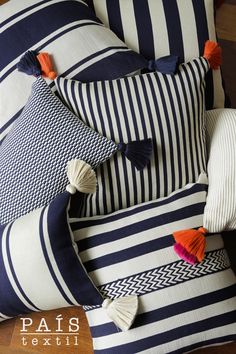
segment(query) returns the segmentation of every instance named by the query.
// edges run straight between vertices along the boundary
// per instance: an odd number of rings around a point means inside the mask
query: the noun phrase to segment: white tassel
[[[97,181],[95,172],[90,165],[85,162],[81,160],[75,159],[72,160],[67,163],[67,175],[70,183],[71,184],[67,185],[66,189],[69,193],[74,194],[78,191],[82,192],[83,193],[94,193],[96,190]]]
[[[112,300],[107,298],[103,301],[102,306],[106,311],[108,316],[115,324],[118,327],[123,331],[127,331],[132,325],[136,316],[138,309],[138,297],[135,295],[131,295],[129,296],[123,297]]]

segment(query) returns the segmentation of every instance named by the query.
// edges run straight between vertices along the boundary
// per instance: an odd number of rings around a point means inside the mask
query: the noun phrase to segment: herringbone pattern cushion
[[[28,101],[22,114],[18,119],[13,128],[4,141],[0,148],[0,224],[7,223],[28,212],[47,204],[59,193],[64,191],[67,183],[66,168],[67,163],[70,159],[77,158],[85,161],[93,167],[109,158],[117,149],[117,145],[112,141],[100,135],[90,128],[84,125],[75,115],[71,113],[51,91],[47,84],[42,78],[38,78],[33,85],[32,94]]]
[[[134,323],[130,330],[126,332],[120,332],[106,315],[101,307],[86,307],[86,314],[89,322],[95,353],[112,354],[150,353],[155,354],[183,353],[199,347],[217,343],[221,343],[236,339],[236,279],[231,269],[221,236],[216,234],[208,235],[206,253],[204,261],[198,264],[190,265],[178,257],[173,250],[174,241],[172,233],[178,230],[202,226],[206,195],[206,184],[197,183],[189,185],[165,198],[142,204],[105,216],[101,216],[79,219],[72,224],[79,251],[80,257],[91,278],[104,297],[117,298],[127,295],[136,294],[139,298],[139,311]]]

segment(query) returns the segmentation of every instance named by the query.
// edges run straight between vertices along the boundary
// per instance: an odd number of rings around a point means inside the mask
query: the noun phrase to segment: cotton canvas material
[[[202,225],[207,186],[200,181],[196,184],[191,184],[165,198],[142,204],[104,216],[98,216],[73,220],[71,224],[81,260],[92,280],[104,296],[114,298],[134,294],[139,296],[139,307],[138,314],[131,329],[126,332],[121,332],[111,321],[100,307],[85,307],[88,321],[93,339],[94,352],[108,354],[119,353],[126,354],[143,352],[163,354],[188,352],[199,347],[236,340],[236,278],[230,267],[228,257],[225,250],[221,236],[217,234],[208,235],[205,259],[202,263],[191,265],[179,258],[173,250],[174,239],[172,235],[173,231],[189,228],[196,228]]]
[[[181,62],[187,62],[193,58],[203,54],[205,40],[210,39],[216,42],[216,37],[214,17],[214,7],[213,0],[142,0],[138,1],[128,0],[86,0],[90,7],[93,8],[97,16],[109,27],[131,48],[138,52],[142,53],[148,59],[154,59],[170,54],[179,55]],[[209,73],[207,78],[206,99],[206,103],[207,109],[218,108],[224,107],[225,102],[225,98],[220,70]]]
[[[102,136],[87,126],[65,107],[61,101],[53,94],[43,78],[39,76],[32,87],[32,93],[21,115],[17,120],[11,131],[4,140],[0,148],[0,225],[9,222],[35,209],[47,204],[58,194],[64,191],[68,182],[66,172],[67,161],[76,158],[85,161],[94,168],[100,163],[111,157],[117,150],[117,145],[112,141]]]
[[[28,50],[45,51],[52,55],[58,73],[85,81],[117,78],[133,72],[143,67],[145,59],[131,50],[110,30],[104,27],[101,22],[87,6],[82,1],[76,0],[63,1],[59,0],[12,0],[1,6],[0,17],[0,135],[0,143],[9,131],[27,101],[34,79],[16,71],[16,65],[19,61],[21,56]]]
[[[209,188],[206,206],[204,213],[204,226],[211,232],[217,232],[236,229],[236,144],[236,109],[218,109],[206,112],[207,126],[207,132],[209,156],[207,168],[209,179]]]
[[[5,226],[0,226],[0,263],[1,267],[0,278],[0,322],[15,316],[36,311],[49,310],[76,305],[93,303],[95,305],[100,304],[103,299],[88,277],[86,272],[78,256],[77,247],[73,240],[73,236],[68,221],[68,211],[70,199],[70,194],[66,192],[58,196],[47,206],[38,209],[24,216]]]
[[[205,141],[204,131],[205,127],[204,105],[205,89],[205,75],[209,68],[208,62],[203,58],[198,58],[185,64],[180,65],[178,72],[174,75],[166,75],[156,72],[113,80],[85,83],[59,77],[55,80],[59,95],[73,112],[79,116],[85,124],[91,127],[104,136],[117,142],[153,138],[153,152],[150,162],[144,170],[139,172],[127,161],[121,156],[115,156],[108,162],[97,168],[98,188],[95,194],[86,196],[81,215],[86,216],[105,214],[140,203],[165,196],[191,182],[195,182],[202,171],[206,170]]]

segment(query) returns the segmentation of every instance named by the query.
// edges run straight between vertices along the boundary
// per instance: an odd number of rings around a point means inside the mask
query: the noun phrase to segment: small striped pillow
[[[106,26],[111,28],[117,35],[122,40],[131,48],[140,53],[149,59],[158,58],[170,54],[179,55],[181,62],[186,62],[202,54],[205,42],[208,38],[216,42],[216,35],[214,19],[214,7],[213,0],[108,0],[85,0],[94,9],[97,16],[103,21]],[[221,72],[218,70],[209,73],[207,78],[206,101],[207,109],[220,107],[224,107],[225,96],[222,84]]]
[[[104,297],[117,298],[129,295],[138,295],[139,301],[139,310],[133,325],[129,331],[121,332],[108,317],[101,307],[85,307],[93,340],[95,354],[126,354],[143,352],[147,353],[170,354],[180,354],[204,346],[236,340],[236,278],[230,267],[228,257],[223,245],[222,237],[216,234],[208,235],[205,259],[200,263],[191,265],[180,259],[173,251],[173,241],[172,233],[177,230],[202,226],[207,186],[200,183],[191,184],[167,197],[133,207],[105,216],[100,216],[75,220],[71,224],[82,262],[92,280]]]
[[[68,221],[68,207],[70,200],[70,194],[65,192],[55,198],[47,207],[43,207],[32,212],[4,226],[0,226],[0,322],[9,318],[35,311],[48,310],[75,305],[91,303],[96,305],[101,303],[101,296],[88,277],[86,272],[78,256],[78,252],[76,244],[72,241],[73,237]]]
[[[92,81],[100,79],[112,79],[120,77],[135,71],[144,66],[145,59],[131,50],[110,30],[103,26],[100,20],[96,18],[92,10],[80,0],[69,0],[65,1],[59,0],[12,0],[1,6],[0,17],[0,135],[0,142],[8,132],[27,100],[33,79],[17,72],[16,67],[20,57],[29,49],[48,52],[53,55],[58,72],[83,81]]]
[[[204,118],[205,76],[209,68],[208,62],[201,57],[180,66],[176,75],[165,75],[157,72],[123,78],[111,81],[103,81],[88,83],[83,83],[59,77],[55,80],[59,94],[71,110],[81,118],[83,122],[105,136],[117,142],[148,138],[153,138],[153,154],[150,164],[141,172],[134,169],[131,164],[120,156],[115,156],[110,160],[97,169],[98,187],[96,194],[86,196],[82,212],[82,216],[91,216],[101,214],[105,214],[143,202],[165,196],[191,182],[195,182],[199,174],[206,169],[204,132],[205,126]]]

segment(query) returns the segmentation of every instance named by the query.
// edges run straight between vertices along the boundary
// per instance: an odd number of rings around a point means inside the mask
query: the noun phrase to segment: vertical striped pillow
[[[129,47],[142,54],[149,59],[157,58],[171,53],[179,56],[182,61],[188,61],[195,57],[202,55],[205,41],[208,39],[215,41],[216,37],[214,19],[214,7],[213,0],[86,0],[95,11],[97,16],[109,27],[117,34],[120,39],[124,40]],[[224,107],[224,102],[225,98],[220,70],[208,73],[207,84],[206,104],[208,109],[219,107]]]
[[[144,170],[139,172],[133,168],[131,164],[120,156],[115,156],[110,160],[97,169],[98,187],[96,194],[86,196],[85,203],[81,214],[85,216],[104,214],[167,195],[190,182],[195,182],[200,172],[206,169],[205,159],[204,120],[205,75],[209,68],[208,63],[204,58],[198,58],[188,63],[180,65],[178,73],[174,75],[166,75],[156,72],[109,81],[83,83],[58,77],[55,81],[58,92],[72,111],[80,117],[84,123],[116,142],[140,139],[149,137],[153,139],[154,152],[150,163]]]
[[[105,216],[100,216],[75,220],[71,224],[78,247],[80,257],[90,277],[103,295],[110,298],[117,298],[127,295],[136,294],[139,298],[139,307],[138,314],[131,329],[126,332],[121,332],[107,316],[101,307],[86,307],[86,314],[88,319],[93,340],[95,354],[127,354],[139,352],[165,354],[180,354],[202,346],[236,340],[236,278],[230,267],[228,257],[223,245],[222,237],[216,234],[207,236],[206,256],[203,262],[192,266],[179,258],[173,251],[173,242],[172,232],[182,229],[199,227],[202,223],[206,196],[206,184],[197,183],[189,185],[165,198],[146,203]]]
[[[209,190],[204,215],[204,226],[211,232],[219,232],[229,230],[236,230],[236,109],[218,109],[209,111],[206,113],[207,123],[207,132],[209,151],[209,158],[207,168],[209,179]]]
[[[145,59],[131,50],[110,30],[104,27],[87,5],[78,0],[20,0],[12,0],[1,6],[0,17],[0,134],[0,141],[4,138],[27,101],[33,79],[17,72],[16,65],[22,55],[29,49],[46,51],[53,55],[58,72],[83,81],[118,78],[132,72],[144,66]]]

